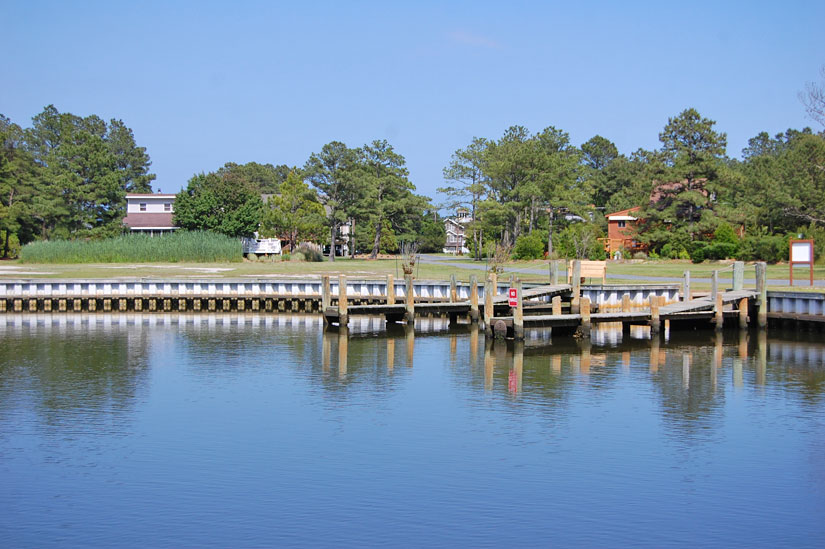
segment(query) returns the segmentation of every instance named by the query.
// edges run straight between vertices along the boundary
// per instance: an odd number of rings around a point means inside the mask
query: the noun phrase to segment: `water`
[[[825,533],[825,346],[818,335],[778,334],[679,334],[659,345],[644,339],[641,332],[622,344],[620,331],[598,331],[592,346],[570,340],[530,339],[524,345],[486,344],[482,333],[426,319],[413,332],[400,327],[387,333],[376,319],[357,323],[348,333],[324,332],[318,316],[10,315],[0,320],[0,547],[332,546],[792,546],[822,546]]]

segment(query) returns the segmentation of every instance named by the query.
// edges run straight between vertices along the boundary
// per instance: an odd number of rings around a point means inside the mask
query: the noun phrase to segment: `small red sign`
[[[509,288],[508,297],[508,302],[510,307],[518,307],[518,292],[516,288]]]

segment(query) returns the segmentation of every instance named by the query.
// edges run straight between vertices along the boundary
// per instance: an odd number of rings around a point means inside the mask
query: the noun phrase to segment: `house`
[[[445,219],[446,242],[442,252],[460,255],[461,254],[469,254],[470,250],[466,246],[466,231],[467,227],[473,220],[468,209],[461,208],[456,211],[456,216]]]
[[[640,211],[641,207],[637,206],[632,208],[606,214],[608,225],[608,237],[599,239],[604,245],[605,250],[610,257],[616,252],[622,249],[632,253],[645,250],[645,246],[636,239],[636,230],[640,219],[632,214]]]
[[[131,232],[147,233],[151,235],[168,233],[177,229],[173,222],[175,194],[151,193],[131,193],[126,195],[127,203],[126,216],[123,220],[123,225],[129,228]]]

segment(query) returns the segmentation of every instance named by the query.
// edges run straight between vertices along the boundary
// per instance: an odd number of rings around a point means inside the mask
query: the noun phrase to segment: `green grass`
[[[143,234],[128,234],[113,238],[95,241],[45,241],[30,243],[21,249],[21,262],[31,264],[129,263],[138,262],[236,262],[242,261],[242,245],[238,239],[210,232],[198,232],[181,231],[154,237]]]

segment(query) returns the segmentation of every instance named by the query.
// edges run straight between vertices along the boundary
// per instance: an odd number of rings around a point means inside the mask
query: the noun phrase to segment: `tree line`
[[[819,238],[818,242],[825,246],[825,132],[816,134],[809,128],[788,130],[772,137],[765,131],[750,139],[739,160],[727,157],[727,134],[717,131],[715,122],[691,107],[669,119],[659,135],[660,148],[653,150],[640,149],[625,157],[609,139],[598,134],[578,147],[571,144],[568,133],[552,126],[534,134],[521,126],[510,126],[499,139],[474,138],[468,146],[455,152],[443,173],[448,185],[438,190],[450,198],[450,206],[470,209],[473,220],[469,227],[470,247],[477,258],[495,253],[495,247],[513,249],[517,257],[535,257],[547,253],[552,256],[604,258],[604,246],[598,239],[605,236],[606,214],[636,207],[639,223],[634,235],[652,256],[695,259],[737,257],[775,261],[787,254],[787,237],[801,233]]]
[[[332,140],[307,159],[303,166],[228,163],[214,172],[195,174],[175,199],[175,223],[182,228],[208,230],[232,236],[279,236],[293,248],[303,240],[329,244],[332,255],[343,225],[350,227],[353,255],[357,250],[372,255],[397,251],[400,242],[417,242],[423,251],[439,251],[445,244],[444,223],[437,210],[469,209],[468,244],[477,259],[511,249],[517,257],[604,257],[605,214],[638,206],[639,224],[633,237],[642,242],[651,256],[698,259],[729,257],[775,261],[786,255],[788,235],[816,236],[818,256],[825,245],[825,132],[791,129],[773,136],[764,131],[753,137],[738,159],[727,156],[727,136],[710,120],[691,107],[669,119],[659,135],[659,149],[639,149],[626,157],[610,140],[598,134],[578,147],[572,144],[568,133],[551,125],[535,134],[522,126],[512,126],[498,139],[476,138],[453,154],[443,171],[445,204],[435,206],[430,198],[416,194],[404,158],[384,139],[353,148]],[[25,129],[0,114],[0,242],[3,257],[9,257],[16,246],[37,240],[106,238],[121,233],[127,192],[152,192],[149,154],[135,143],[133,132],[121,120],[61,113],[50,104]],[[810,116],[825,126],[825,88],[811,83],[801,97]]]

